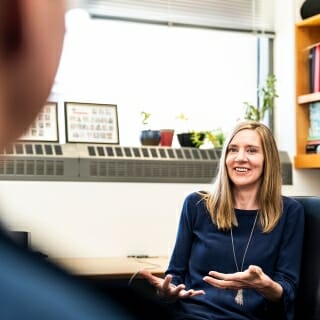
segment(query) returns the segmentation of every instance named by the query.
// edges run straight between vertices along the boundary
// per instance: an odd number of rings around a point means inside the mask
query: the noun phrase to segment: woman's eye
[[[234,152],[232,153],[237,152],[237,148],[233,147],[231,147],[227,150],[230,152]]]
[[[246,151],[249,153],[256,153],[257,151],[257,149],[255,148],[250,148]]]

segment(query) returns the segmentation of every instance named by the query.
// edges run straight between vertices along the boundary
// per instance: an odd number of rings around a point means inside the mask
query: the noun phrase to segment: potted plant
[[[274,99],[278,97],[275,85],[276,81],[276,77],[273,75],[269,75],[266,80],[266,84],[262,88],[258,89],[259,102],[260,102],[257,106],[253,105],[248,102],[244,102],[245,108],[245,112],[244,119],[249,120],[260,121],[264,118],[266,111],[274,109]]]
[[[151,145],[155,146],[159,145],[161,137],[160,130],[143,129],[141,132],[140,137],[140,141],[142,145]],[[146,127],[149,123],[150,117],[151,117],[151,113],[144,111],[141,112],[142,122],[142,126],[146,128]]]
[[[172,146],[172,143],[175,130],[173,129],[160,129],[160,135],[161,137],[160,142],[160,146]]]
[[[223,145],[225,140],[225,136],[222,130],[219,128],[220,129],[216,129],[209,131],[192,131],[192,134],[191,139],[194,145],[194,146],[199,147],[203,146],[207,144],[213,148],[222,148]]]
[[[188,129],[186,125],[188,118],[183,112],[176,116],[176,117],[180,122],[182,129],[177,135],[179,143],[181,147],[196,147],[198,148],[202,146],[207,143],[211,144],[212,146],[217,148],[222,146],[224,140],[224,136],[221,130],[211,130],[213,131],[206,130],[200,131],[192,130]]]
[[[177,134],[178,141],[181,147],[196,147],[195,143],[192,141],[193,131],[188,128],[187,125],[189,118],[183,113],[179,113],[176,117],[179,123]],[[200,133],[198,139],[200,140],[202,136]]]

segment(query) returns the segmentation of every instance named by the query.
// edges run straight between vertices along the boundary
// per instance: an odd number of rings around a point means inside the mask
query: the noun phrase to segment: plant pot
[[[189,133],[183,133],[177,134],[178,140],[181,147],[199,147],[192,141],[192,137],[193,133],[191,132],[187,132]],[[205,135],[204,133],[200,135],[200,140],[204,140],[205,139]]]
[[[174,130],[172,129],[161,129],[160,132],[161,138],[160,142],[160,146],[171,146],[172,144],[174,134]]]
[[[305,19],[320,13],[320,4],[319,0],[305,0],[300,9],[300,14],[303,20],[304,19]]]
[[[160,130],[142,130],[140,136],[140,141],[142,145],[147,145],[158,146],[160,142],[161,137]]]

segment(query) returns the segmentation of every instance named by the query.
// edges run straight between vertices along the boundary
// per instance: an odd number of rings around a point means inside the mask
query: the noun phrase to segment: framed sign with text
[[[38,141],[57,142],[59,141],[58,126],[58,106],[57,102],[47,102],[34,121],[28,129],[19,139],[21,141]]]
[[[111,144],[119,144],[119,134],[117,110],[117,106],[112,104],[81,103],[77,102],[65,102],[66,135],[66,141],[69,142],[90,143]]]

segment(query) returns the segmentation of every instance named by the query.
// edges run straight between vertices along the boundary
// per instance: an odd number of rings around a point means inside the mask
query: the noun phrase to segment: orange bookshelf
[[[296,154],[294,158],[294,164],[295,168],[320,168],[320,154],[306,154],[306,144],[308,139],[310,123],[309,116],[309,103],[313,102],[320,101],[320,92],[310,93],[309,76],[309,52],[308,48],[320,42],[320,14],[319,14],[296,23],[295,28],[295,60],[296,82],[296,150]]]

